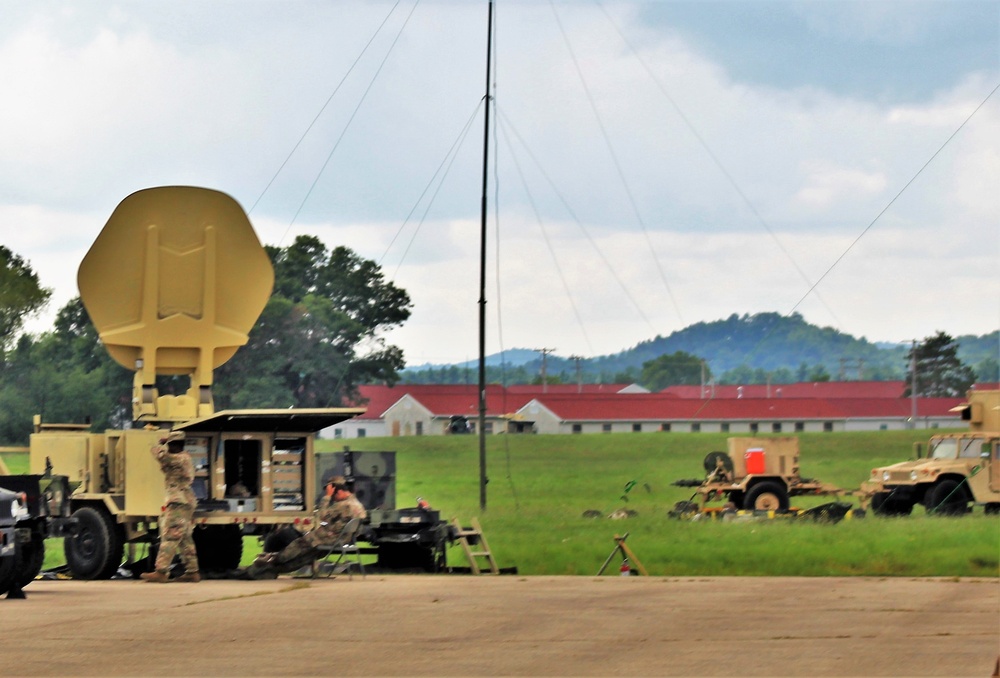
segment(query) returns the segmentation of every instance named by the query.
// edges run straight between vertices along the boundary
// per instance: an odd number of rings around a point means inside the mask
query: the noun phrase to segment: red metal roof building
[[[915,421],[912,399],[901,397],[904,382],[824,382],[784,385],[768,397],[756,395],[766,386],[746,386],[741,394],[735,387],[717,387],[715,399],[694,397],[691,390],[701,387],[673,387],[662,393],[632,392],[627,385],[591,386],[576,393],[576,386],[487,386],[487,433],[514,432],[560,433],[629,432],[684,432],[791,433],[795,432],[904,429],[915,425],[919,428],[958,427],[964,425],[956,408],[964,402],[963,398],[918,398]],[[392,386],[361,386],[359,405],[368,406],[365,414],[331,428],[325,435],[340,438],[447,434],[453,417],[466,417],[474,429],[478,419],[478,390],[473,385],[402,385]]]
[[[900,398],[728,398],[714,399],[668,398],[659,393],[647,396],[587,397],[546,396],[535,398],[517,413],[533,423],[538,433],[649,432],[653,431],[745,433],[774,433],[904,429],[910,427],[912,418],[912,401]],[[917,399],[916,427],[923,428],[962,426],[960,417],[951,410],[965,400],[960,398]]]
[[[804,382],[800,383],[779,384],[725,385],[687,386],[672,386],[665,389],[660,393],[669,393],[684,398],[702,399],[709,398],[718,399],[747,398],[902,398],[906,387],[905,381],[893,381]]]

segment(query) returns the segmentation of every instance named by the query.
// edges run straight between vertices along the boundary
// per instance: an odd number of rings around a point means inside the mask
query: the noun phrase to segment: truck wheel
[[[198,557],[199,567],[202,572],[227,572],[238,568],[242,557],[243,543],[242,531],[238,525],[210,525],[202,527],[198,527],[193,530],[193,537]]]
[[[984,513],[987,515],[1000,514],[1000,503],[987,503],[984,508]]]
[[[16,585],[17,566],[20,559],[19,546],[11,556],[0,558],[0,596],[5,594]]]
[[[41,570],[44,561],[45,551],[45,545],[44,540],[41,536],[36,534],[30,543],[22,544],[22,556],[20,560],[20,566],[17,578],[19,586],[23,588],[32,582]]]
[[[778,483],[767,481],[755,484],[746,493],[743,506],[747,510],[788,510],[789,500],[786,490]]]
[[[112,517],[105,511],[85,506],[74,511],[73,516],[76,520],[78,528],[76,534],[64,540],[64,548],[67,564],[72,575],[76,578],[88,580],[108,579],[115,573],[122,562],[124,551],[124,542],[122,531],[113,521]]]
[[[926,508],[928,513],[933,515],[954,516],[964,514],[967,510],[967,499],[963,490],[959,488],[959,483],[951,479],[943,479],[928,491],[927,496]]]

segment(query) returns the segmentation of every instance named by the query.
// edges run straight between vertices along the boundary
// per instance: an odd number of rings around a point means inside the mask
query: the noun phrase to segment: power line
[[[649,251],[655,263],[670,300],[679,319],[683,322],[683,318],[668,281],[661,262],[656,253],[647,228],[639,210],[609,135],[604,125],[570,42],[560,20],[553,1],[549,2],[557,25],[565,43],[589,104],[594,115],[599,129],[633,212],[649,247]]]
[[[812,282],[757,209],[736,180],[709,145],[660,80],[625,35],[621,29],[599,1],[594,0],[620,37],[661,93],[671,105],[678,116],[718,170],[728,182],[758,223],[768,234],[808,287]],[[838,325],[842,325],[836,315],[817,292],[817,298]]]
[[[253,212],[256,207],[275,181],[319,119],[325,110],[374,41],[398,6],[400,1],[397,0],[374,33],[326,100],[279,167],[248,211],[248,214]]]

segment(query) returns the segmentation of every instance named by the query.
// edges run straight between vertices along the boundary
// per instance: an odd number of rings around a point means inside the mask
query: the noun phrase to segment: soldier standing
[[[192,535],[192,521],[196,500],[192,488],[194,469],[190,455],[184,449],[185,435],[180,432],[173,432],[160,441],[160,445],[153,447],[150,451],[159,463],[165,479],[166,492],[165,503],[159,520],[160,544],[154,571],[141,574],[141,578],[148,582],[168,582],[170,567],[175,555],[179,554],[185,569],[184,573],[172,581],[196,583],[200,581],[199,565]]]

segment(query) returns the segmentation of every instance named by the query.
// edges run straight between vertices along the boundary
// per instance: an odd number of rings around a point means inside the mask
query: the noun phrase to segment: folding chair
[[[361,556],[360,549],[356,543],[356,537],[361,528],[362,522],[360,518],[353,518],[345,526],[336,544],[316,547],[324,555],[313,563],[313,579],[317,576],[322,569],[326,569],[326,578],[332,576],[336,571],[343,560],[350,579],[353,579],[353,567],[358,566],[364,579],[366,575]],[[338,557],[331,564],[330,560],[334,554]]]

